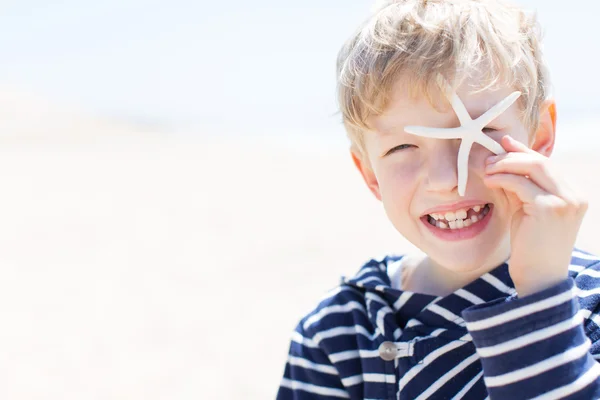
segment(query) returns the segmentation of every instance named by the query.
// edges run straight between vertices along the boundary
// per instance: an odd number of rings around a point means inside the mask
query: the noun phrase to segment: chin
[[[484,268],[485,264],[488,259],[487,255],[478,256],[474,254],[469,255],[466,258],[464,254],[457,257],[445,257],[441,259],[435,259],[431,257],[438,264],[445,269],[457,273],[469,273],[474,272],[480,269]]]
[[[432,243],[428,243],[424,246],[420,248],[425,254],[437,264],[447,270],[457,273],[472,273],[479,270],[488,272],[492,268],[501,264],[509,255],[510,250],[508,234],[503,235],[502,232],[493,232],[496,233],[486,240],[478,242],[471,243],[472,247],[467,247],[454,244],[454,246],[438,246]]]

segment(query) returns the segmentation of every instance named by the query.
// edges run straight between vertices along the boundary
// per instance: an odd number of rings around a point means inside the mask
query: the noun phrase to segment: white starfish
[[[458,192],[460,196],[464,196],[468,177],[468,159],[472,145],[476,142],[480,144],[496,154],[501,154],[506,152],[501,145],[482,132],[486,125],[492,121],[509,108],[517,99],[522,93],[518,91],[514,92],[495,105],[475,120],[471,118],[466,108],[456,92],[452,92],[452,94],[449,89],[445,92],[462,126],[454,128],[438,128],[418,126],[405,126],[404,131],[408,133],[426,137],[444,139],[461,139],[461,144],[459,148],[457,164],[458,180]]]

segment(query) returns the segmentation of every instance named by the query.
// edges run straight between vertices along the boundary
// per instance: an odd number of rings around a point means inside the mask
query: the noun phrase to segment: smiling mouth
[[[422,217],[429,224],[440,229],[455,230],[466,228],[479,223],[490,212],[491,203],[487,203],[484,205],[471,207],[459,210],[453,212],[437,213],[428,214]]]

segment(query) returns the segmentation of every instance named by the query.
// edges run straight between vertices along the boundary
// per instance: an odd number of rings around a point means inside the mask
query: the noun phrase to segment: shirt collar
[[[369,291],[400,295],[403,291],[391,287],[391,283],[388,271],[393,264],[401,261],[406,255],[390,255],[379,259],[372,259],[363,265],[356,274],[351,278],[342,277],[342,283]],[[509,259],[462,288],[463,290],[477,286],[478,282],[484,281],[494,289],[484,293],[483,301],[490,301],[502,296],[514,294],[515,290],[514,284],[510,276],[508,269]]]
[[[351,278],[342,278],[342,283],[356,288],[364,292],[367,305],[367,311],[372,322],[382,332],[398,331],[394,326],[403,328],[407,321],[414,317],[427,318],[427,308],[435,304],[439,307],[446,307],[454,309],[460,316],[460,311],[474,305],[514,295],[516,291],[508,270],[508,260],[465,286],[448,295],[443,297],[405,291],[392,288],[388,270],[393,264],[401,261],[404,255],[392,255],[377,259],[373,259],[363,265],[355,276]],[[390,310],[386,318],[381,318],[382,308]],[[410,298],[410,304],[406,305],[404,301],[408,293]],[[404,298],[400,297],[404,294]]]

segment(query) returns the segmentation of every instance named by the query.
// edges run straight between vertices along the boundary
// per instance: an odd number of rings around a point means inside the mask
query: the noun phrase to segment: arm
[[[348,399],[349,397],[341,382],[338,372],[322,349],[303,331],[302,323],[297,326],[293,334],[284,374],[277,396],[277,400],[308,400],[319,399],[323,400]]]
[[[555,399],[567,397],[571,399],[591,399],[600,398],[600,367],[590,352],[591,342],[584,330],[582,316],[575,292],[576,288],[572,278],[568,278],[554,286],[522,298],[514,297],[500,299],[466,309],[462,314],[482,362],[485,383],[491,399]]]

